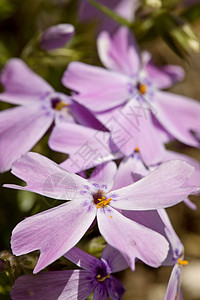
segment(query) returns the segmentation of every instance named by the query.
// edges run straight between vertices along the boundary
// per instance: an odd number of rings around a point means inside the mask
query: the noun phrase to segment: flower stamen
[[[110,273],[109,272],[106,276],[102,277],[101,278],[101,274],[99,274],[97,275],[97,279],[99,282],[103,282],[105,280],[110,277]]]
[[[147,89],[146,85],[144,84],[138,83],[138,86],[137,87],[139,91],[141,94],[145,94]]]
[[[187,265],[188,265],[188,261],[187,260],[183,260],[179,258],[178,261],[178,266],[184,265],[182,266]]]
[[[59,110],[58,111],[63,109],[63,108],[68,106],[68,104],[62,101],[60,101],[56,104],[55,109],[55,110]]]

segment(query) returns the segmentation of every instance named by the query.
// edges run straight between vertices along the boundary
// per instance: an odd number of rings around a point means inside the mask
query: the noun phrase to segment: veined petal
[[[25,106],[17,107],[13,108],[0,112],[0,172],[6,171],[10,169],[13,162],[17,159],[23,154],[30,150],[38,141],[44,134],[50,126],[53,121],[54,115],[52,111],[52,113],[42,109],[41,105],[38,101],[37,103]]]
[[[93,300],[105,300],[109,299],[107,297],[107,293],[105,285],[105,283],[101,284],[97,285],[97,286],[94,291]]]
[[[200,114],[200,104],[192,99],[182,96],[170,93],[165,92],[157,91],[155,95],[155,101],[154,105],[158,112],[157,117],[161,124],[177,139],[183,143],[187,144],[191,146],[198,147],[199,143],[198,139],[191,133],[192,131],[197,134],[200,132],[200,124],[199,120]]]
[[[111,273],[113,273],[121,271],[129,267],[126,261],[120,252],[116,249],[107,244],[107,245],[104,249],[102,253],[101,259],[104,261],[105,260],[109,267],[111,271]]]
[[[21,60],[16,58],[14,58],[9,60],[2,72],[1,79],[1,84],[5,87],[5,92],[0,94],[0,99],[6,102],[16,104],[28,104],[32,101],[39,100],[41,97],[55,90],[45,81],[45,80],[35,73]]]
[[[127,261],[130,267],[134,270],[135,268],[135,261],[136,257],[138,258],[147,264],[154,267],[158,267],[163,262],[167,255],[169,247],[167,242],[165,238],[156,232],[133,221],[125,217],[117,211],[111,207],[103,209],[97,210],[97,217],[99,229],[102,235],[109,244],[113,247],[119,250]]]
[[[40,256],[34,271],[35,274],[53,262],[77,244],[94,220],[96,213],[96,207],[85,205],[84,201],[72,201],[56,207],[38,214],[27,218],[18,224],[14,229],[12,233],[11,245],[13,253],[16,255],[20,255],[28,253],[35,250],[40,250]]]
[[[173,268],[169,281],[165,295],[164,300],[180,299],[176,297],[178,297],[180,293],[180,284],[181,278],[182,268],[177,265],[179,264],[175,264],[175,266]]]
[[[123,188],[117,190],[112,193],[116,193],[116,201],[113,201],[109,204],[112,206],[119,209],[130,210],[149,210],[163,208],[171,206],[176,204],[180,202],[185,199],[188,195],[192,193],[196,193],[199,189],[195,187],[183,187],[187,180],[192,174],[194,170],[194,168],[185,162],[177,160],[173,160],[164,163],[151,172],[150,174],[133,184]]]
[[[78,266],[87,270],[91,270],[93,271],[97,266],[102,267],[102,264],[100,260],[93,256],[80,249],[76,247],[71,248],[68,252],[64,254],[65,257],[74,263]]]
[[[80,189],[83,185],[88,183],[88,181],[80,176],[70,173],[63,169],[58,165],[49,159],[37,153],[31,152],[23,156],[19,159],[13,164],[12,173],[26,182],[28,186],[24,187],[6,184],[5,187],[15,188],[35,192],[48,197],[61,200],[74,200],[77,196]],[[78,197],[80,198],[80,194]]]
[[[53,130],[49,142],[50,148],[56,151],[70,154],[70,158],[61,164],[62,167],[69,171],[74,172],[78,172],[98,165],[111,160],[122,155],[119,153],[118,149],[115,145],[111,140],[109,132],[95,130],[91,128],[86,127],[75,124],[68,124],[64,123],[57,124]]]
[[[88,65],[83,63],[77,62],[71,62],[68,66],[67,70],[64,73],[62,80],[63,85],[77,92],[79,94],[73,94],[73,98],[81,104],[85,106],[93,111],[103,111],[116,106],[126,101],[129,95],[129,91],[128,78],[122,74],[118,74],[114,72],[98,67]]]
[[[112,188],[114,181],[115,175],[117,171],[117,166],[115,162],[111,161],[109,162],[107,162],[100,165],[94,170],[90,177],[90,180],[97,182],[106,184],[109,190]]]
[[[105,282],[109,297],[113,300],[118,300],[122,299],[123,293],[124,295],[125,290],[121,281],[116,278],[112,276],[111,275],[110,279]]]
[[[120,73],[123,73],[129,76],[133,76],[137,74],[139,70],[140,64],[140,59],[137,45],[133,37],[130,33],[127,27],[120,27],[112,37],[110,36],[108,32],[101,32],[97,40],[98,53],[102,63],[109,69],[113,70]]]
[[[183,69],[179,66],[175,65],[157,66],[153,63],[152,55],[148,52],[144,51],[141,55],[143,64],[143,67],[145,71],[147,76],[156,88],[161,89],[169,88],[170,87],[175,83],[178,81],[181,81],[184,77],[185,73]]]
[[[93,291],[95,287],[89,279],[89,272],[82,270],[64,270],[60,271],[56,271],[46,272],[41,273],[36,276],[29,275],[25,275],[20,277],[16,280],[14,285],[11,290],[11,296],[13,300],[42,300],[46,299],[51,300],[85,300]]]

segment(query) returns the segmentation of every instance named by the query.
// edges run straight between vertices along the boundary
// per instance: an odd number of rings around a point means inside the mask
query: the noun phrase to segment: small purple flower
[[[99,57],[104,65],[108,70],[78,62],[74,62],[70,63],[62,79],[63,84],[78,93],[74,95],[74,99],[81,103],[96,113],[106,127],[109,114],[107,111],[110,109],[110,117],[113,116],[113,109],[118,107],[118,111],[116,116],[114,126],[116,127],[118,123],[127,130],[122,133],[131,132],[135,138],[140,132],[144,140],[148,139],[155,141],[156,132],[152,128],[155,118],[158,124],[173,137],[186,144],[197,147],[199,143],[197,136],[199,132],[199,126],[200,104],[192,99],[186,97],[163,91],[160,90],[168,88],[175,82],[182,79],[184,75],[183,71],[180,67],[171,65],[160,67],[155,66],[149,53],[145,52],[140,55],[136,43],[126,27],[121,27],[115,34],[111,36],[106,32],[102,32],[97,41]],[[130,145],[125,148],[120,148],[126,155],[130,155]],[[139,132],[137,134],[136,125],[139,125]],[[113,138],[112,132],[112,137],[115,143],[117,141]],[[155,151],[156,146],[152,147]],[[106,117],[103,115],[106,111]],[[150,131],[146,129],[150,127]],[[118,147],[120,143],[116,143]]]
[[[164,237],[158,233],[138,223],[127,218],[120,213],[121,210],[134,211],[153,210],[168,207],[177,204],[186,198],[189,194],[198,192],[200,189],[193,187],[182,187],[192,174],[194,168],[182,161],[175,160],[164,163],[140,180],[126,187],[110,192],[113,184],[113,179],[116,172],[116,165],[112,162],[104,166],[98,176],[96,181],[90,181],[75,174],[69,173],[47,158],[37,153],[29,153],[23,156],[13,164],[12,173],[23,180],[28,184],[24,187],[10,184],[3,185],[6,187],[35,192],[48,197],[61,200],[73,200],[69,202],[27,218],[18,224],[13,231],[11,241],[12,250],[15,255],[20,255],[28,253],[35,250],[40,250],[40,256],[37,264],[34,270],[35,274],[57,259],[77,244],[96,218],[100,233],[110,245],[120,251],[131,268],[135,270],[135,258],[138,258],[150,266],[157,267],[165,260],[168,250],[168,243]],[[101,185],[100,189],[92,185],[95,182]],[[88,192],[83,194],[82,191]]]
[[[27,65],[20,59],[11,59],[2,72],[1,77],[1,82],[5,89],[5,91],[0,94],[0,100],[19,106],[0,112],[0,173],[9,170],[13,162],[23,154],[31,149],[45,133],[54,121],[57,125],[60,121],[65,121],[71,123],[75,122],[74,117],[82,123],[87,125],[88,121],[90,126],[92,124],[98,123],[93,116],[83,107],[79,103],[78,105],[66,95],[55,91],[46,81],[29,69]]]
[[[72,270],[54,271],[41,273],[34,277],[31,275],[25,275],[17,279],[11,291],[11,296],[13,300],[43,300],[45,299],[52,300],[62,299],[69,300],[75,299],[84,300],[94,291],[94,299],[107,299],[107,296],[114,300],[120,300],[125,290],[121,282],[112,275],[114,273],[126,269],[128,266],[121,254],[115,249],[107,245],[104,249],[100,260],[75,247],[63,255],[83,269],[80,270]]]
[[[53,50],[64,46],[74,35],[75,29],[73,25],[69,24],[57,24],[59,25],[55,25],[49,28],[42,34],[40,46],[45,50]]]

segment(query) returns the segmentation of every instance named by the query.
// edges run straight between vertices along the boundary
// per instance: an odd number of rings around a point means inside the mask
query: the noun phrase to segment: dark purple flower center
[[[110,273],[107,272],[106,266],[102,268],[99,268],[97,271],[97,275],[96,277],[99,282],[103,282],[104,281],[108,278],[110,277]]]

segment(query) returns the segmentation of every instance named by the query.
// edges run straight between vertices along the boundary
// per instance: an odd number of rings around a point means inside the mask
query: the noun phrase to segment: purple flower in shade
[[[53,50],[64,46],[74,35],[75,29],[73,25],[69,24],[57,24],[47,29],[42,35],[40,45],[44,50]]]
[[[121,254],[115,249],[107,245],[104,249],[100,260],[75,247],[68,251],[64,256],[84,270],[72,270],[54,271],[41,273],[36,276],[29,275],[25,275],[17,279],[11,291],[12,300],[42,300],[46,299],[51,300],[73,300],[77,299],[82,300],[86,299],[94,291],[94,299],[107,299],[107,293],[112,300],[120,300],[125,290],[121,282],[112,275],[112,273],[118,272],[127,268],[128,266]]]
[[[0,94],[0,99],[3,101],[14,104],[19,106],[0,112],[0,173],[9,170],[13,162],[23,154],[30,150],[45,133],[53,122],[59,123],[60,121],[75,122],[72,114],[83,124],[95,125],[96,122],[90,112],[80,105],[75,103],[67,96],[61,93],[56,92],[48,83],[28,68],[26,64],[21,59],[11,59],[2,72],[1,77],[1,84],[5,87],[5,91]]]
[[[192,99],[159,90],[168,88],[175,82],[182,79],[184,74],[183,70],[177,66],[169,65],[162,67],[155,66],[149,53],[143,52],[140,57],[136,44],[126,27],[121,27],[112,37],[106,32],[102,32],[97,41],[99,57],[108,70],[78,62],[74,62],[70,63],[62,78],[63,84],[78,93],[73,95],[74,99],[87,107],[96,113],[104,124],[106,125],[114,110],[115,118],[114,126],[116,127],[118,123],[129,132],[133,132],[136,141],[140,132],[144,140],[149,139],[155,141],[156,132],[153,126],[155,122],[172,136],[183,143],[193,146],[199,146],[198,136],[199,132],[199,128],[200,104]],[[120,149],[128,156],[132,151],[130,144],[128,144]],[[116,140],[111,133],[115,143],[119,146]],[[160,146],[160,158],[163,153]],[[136,124],[139,128],[137,135]],[[154,145],[153,150],[157,149]],[[105,117],[104,112],[107,111]],[[146,129],[150,127],[150,131]]]
[[[154,267],[158,267],[165,259],[168,251],[168,244],[165,238],[158,233],[138,223],[127,218],[121,214],[119,210],[134,211],[153,210],[168,207],[180,202],[192,193],[197,193],[199,189],[192,187],[182,187],[193,172],[194,168],[182,161],[175,160],[164,163],[145,177],[135,183],[123,188],[111,191],[113,183],[113,177],[116,171],[116,167],[115,163],[111,162],[105,165],[97,182],[87,180],[75,174],[69,173],[47,158],[36,153],[29,153],[18,160],[13,164],[12,173],[23,180],[28,184],[24,187],[10,184],[3,185],[6,187],[30,191],[38,193],[51,198],[63,200],[73,200],[69,202],[27,218],[18,224],[13,231],[11,242],[12,250],[15,255],[20,255],[28,253],[35,250],[40,250],[40,256],[34,271],[35,274],[60,257],[77,244],[96,218],[100,232],[107,242],[113,247],[120,251],[130,266],[134,271],[135,265],[135,256],[147,264]]]
[[[84,22],[85,21],[90,21],[97,20],[99,24],[99,31],[106,30],[110,32],[113,32],[120,25],[115,21],[113,20],[91,4],[88,0],[79,0],[79,19]],[[111,9],[116,13],[130,22],[134,20],[134,13],[137,8],[139,0],[108,0],[110,1],[104,0],[98,0],[99,3]]]

